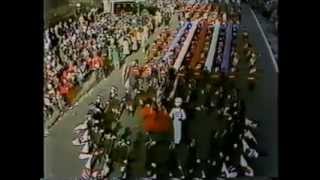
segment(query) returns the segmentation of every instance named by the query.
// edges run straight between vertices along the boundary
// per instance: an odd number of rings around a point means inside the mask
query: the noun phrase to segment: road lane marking
[[[274,55],[272,51],[272,49],[269,43],[263,30],[260,23],[255,14],[253,10],[252,9],[251,7],[250,10],[257,24],[261,34],[262,34],[264,40],[266,44],[270,55],[273,63],[273,67],[274,67],[276,72],[278,73],[279,71],[278,65],[275,59]]]

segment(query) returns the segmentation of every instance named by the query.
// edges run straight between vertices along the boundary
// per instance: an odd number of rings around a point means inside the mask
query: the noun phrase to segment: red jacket
[[[70,87],[66,85],[62,85],[62,83],[59,87],[59,91],[62,96],[67,96],[70,90]]]

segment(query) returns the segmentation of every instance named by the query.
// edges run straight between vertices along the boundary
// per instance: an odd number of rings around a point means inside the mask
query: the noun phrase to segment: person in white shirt
[[[183,110],[180,106],[182,105],[182,98],[178,97],[176,98],[175,99],[175,106],[171,111],[169,115],[170,115],[171,119],[173,119],[174,135],[174,144],[178,144],[180,143],[182,134],[181,133],[182,125],[182,121],[186,120],[186,115],[184,109]]]
[[[159,27],[161,25],[162,21],[162,16],[160,12],[158,10],[156,13],[155,19],[156,27]]]
[[[130,50],[129,43],[127,39],[124,39],[122,42],[123,49],[124,59],[126,57],[130,54]]]

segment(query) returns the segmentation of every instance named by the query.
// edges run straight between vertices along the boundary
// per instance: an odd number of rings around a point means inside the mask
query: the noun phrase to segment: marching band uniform
[[[101,96],[98,96],[98,97],[95,103],[95,106],[100,109],[101,112],[103,112],[105,107],[103,103],[102,104]]]
[[[89,131],[87,128],[84,133],[79,135],[79,137],[78,137],[74,140],[72,142],[73,145],[82,145],[91,139],[91,137],[89,135]],[[81,123],[80,127],[82,125]],[[85,126],[87,126],[86,123]]]
[[[109,175],[112,169],[112,161],[107,153],[106,155],[105,153],[104,159],[104,163],[101,171],[100,174],[101,179],[107,178]]]
[[[255,85],[255,78],[257,69],[256,68],[254,65],[250,65],[249,70],[248,79],[249,83],[248,86],[249,84],[249,89],[252,90],[254,89]]]
[[[244,138],[241,139],[242,144],[243,152],[247,157],[252,158],[258,158],[259,155],[257,151],[249,146],[247,140]]]
[[[127,159],[128,159],[129,151],[130,142],[128,141],[123,140],[125,139],[122,139],[118,140],[115,144],[114,149],[112,151],[112,156],[111,156],[113,160],[117,162],[121,162]]]
[[[102,112],[100,108],[99,108],[94,104],[92,104],[90,108],[88,113],[92,115],[93,123],[94,126],[97,125],[97,120],[99,123],[99,119],[100,121],[102,117]]]
[[[254,122],[251,120],[247,118],[245,118],[245,122],[244,122],[246,127],[248,128],[252,128],[253,129],[257,128],[258,124],[255,122]]]
[[[186,169],[188,174],[188,177],[194,173],[195,169],[194,165],[195,165],[197,157],[197,153],[196,144],[195,138],[194,140],[193,138],[188,146],[188,153],[186,165]]]
[[[238,176],[238,173],[234,170],[236,170],[235,168],[231,166],[227,166],[225,162],[223,162],[221,171],[222,173],[222,177],[229,178],[234,178]]]
[[[240,158],[240,162],[242,173],[242,175],[247,176],[252,176],[250,177],[254,176],[254,172],[253,170],[248,164],[243,154],[241,154]]]
[[[134,89],[138,88],[137,87],[137,79],[140,75],[140,70],[138,66],[137,65],[137,61],[134,61],[131,66],[129,66],[123,69],[126,71],[124,77],[125,85],[126,89],[129,89],[129,92],[132,93],[133,93]]]
[[[170,179],[171,178],[177,178],[184,179],[186,178],[184,174],[183,168],[181,164],[178,159],[175,149],[170,149],[169,154],[168,164],[169,174]]]
[[[252,52],[251,57],[249,60],[249,66],[254,66],[256,62],[256,55],[257,54],[253,53]]]
[[[205,165],[206,162],[205,162],[199,158],[197,158],[196,161],[194,169],[194,173],[190,176],[197,179],[206,179],[207,177]]]
[[[129,163],[127,159],[125,160],[124,160],[122,164],[123,164],[120,168],[121,174],[120,178],[124,180],[127,179],[131,179],[131,168]]]
[[[146,155],[145,168],[147,171],[147,176],[151,177],[153,176],[157,176],[156,173],[157,165],[154,161],[155,147],[156,149],[155,145],[158,143],[149,137],[151,136],[148,136],[149,138],[147,142],[145,143],[146,149]]]
[[[112,86],[110,91],[109,94],[109,100],[112,100],[118,98],[118,88],[116,86]]]
[[[182,121],[186,120],[186,115],[184,109],[183,110],[180,106],[182,105],[182,99],[180,97],[176,97],[178,98],[175,98],[175,106],[171,111],[169,115],[170,115],[171,119],[173,119],[174,135],[174,142],[175,144],[179,144],[181,140],[181,137]]]

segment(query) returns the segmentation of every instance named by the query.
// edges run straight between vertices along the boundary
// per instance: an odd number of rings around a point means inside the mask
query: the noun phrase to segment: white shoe
[[[169,147],[169,149],[174,149],[175,147],[175,143],[171,143]]]
[[[193,169],[189,169],[188,173],[190,174],[193,173]]]
[[[155,174],[150,178],[153,179],[157,179],[157,174]]]
[[[206,175],[204,171],[202,170],[201,172],[203,180],[204,179],[206,178]]]
[[[74,128],[74,130],[75,132],[79,130],[83,130],[87,129],[87,123],[85,122],[86,123],[81,124]]]
[[[76,146],[82,145],[81,144],[79,138],[76,138],[76,139],[72,141],[72,144]]]

